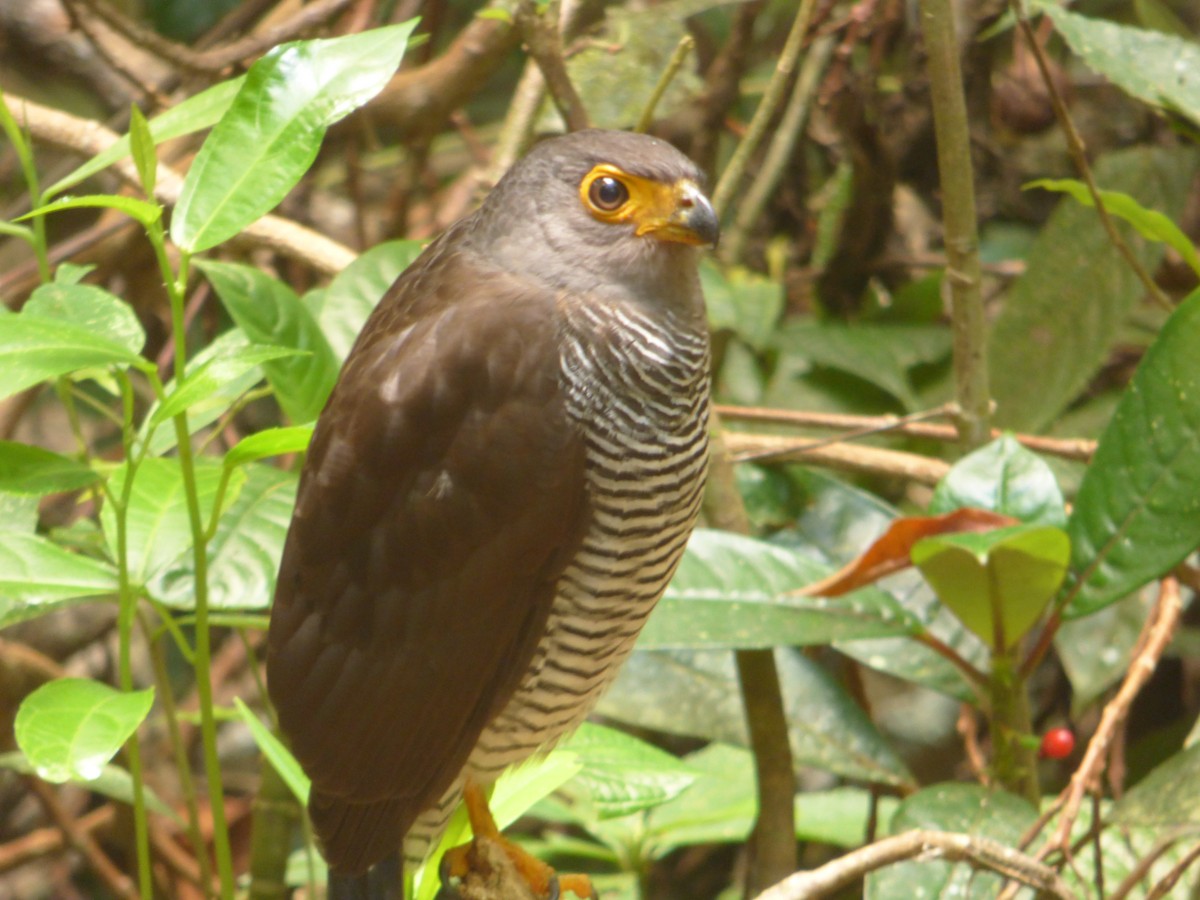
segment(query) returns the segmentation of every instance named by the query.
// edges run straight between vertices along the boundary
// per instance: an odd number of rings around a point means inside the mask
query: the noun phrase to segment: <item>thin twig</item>
[[[953,415],[958,407],[954,403],[904,416],[869,416],[723,405],[714,408],[727,421],[753,421],[825,429],[846,430],[850,433],[840,435],[841,440],[854,436],[890,432],[920,438],[948,442],[958,440],[958,434],[955,427],[928,423],[921,420],[936,417]],[[1094,453],[1097,442],[1089,439],[1058,439],[1037,435],[1013,434],[1016,440],[1029,449],[1052,456],[1088,463]],[[999,429],[993,429],[990,436],[995,439],[1006,433]]]
[[[979,868],[989,869],[1065,900],[1073,900],[1074,894],[1057,872],[1028,856],[995,840],[979,836],[926,830],[917,830],[886,838],[858,849],[814,870],[796,873],[758,896],[756,900],[805,900],[829,895],[849,887],[871,872],[892,864],[908,860],[966,862]]]
[[[0,846],[0,875],[34,860],[62,851],[68,845],[65,833],[58,827],[44,827],[27,832]],[[75,821],[81,833],[89,834],[110,827],[116,818],[116,810],[113,804],[107,804],[85,814]]]
[[[81,827],[79,822],[62,806],[53,788],[35,776],[23,776],[24,783],[37,798],[49,817],[62,832],[67,843],[83,854],[91,868],[116,896],[124,898],[134,898],[138,896],[132,880],[120,870],[100,847],[90,832]]]
[[[1182,876],[1200,857],[1200,843],[1194,847],[1161,879],[1155,884],[1147,895],[1145,900],[1158,900],[1168,895]]]
[[[724,260],[733,264],[741,258],[748,234],[775,192],[785,170],[792,161],[795,147],[807,121],[812,98],[831,57],[835,42],[831,35],[814,40],[805,58],[778,127],[774,134],[764,158],[743,200],[738,206],[733,225],[729,229],[720,249]]]
[[[589,127],[588,114],[568,74],[563,56],[561,36],[558,25],[558,2],[551,2],[545,13],[538,13],[535,0],[520,0],[515,15],[515,20],[528,50],[539,66],[550,94],[569,131],[577,131]]]
[[[1041,43],[1037,38],[1029,21],[1022,0],[1008,0],[1036,62],[1057,120],[1065,136],[1069,153],[1076,168],[1085,183],[1103,227],[1111,242],[1142,283],[1151,298],[1169,312],[1174,306],[1135,255],[1118,230],[1103,201],[1088,162],[1085,145],[1068,111],[1055,79],[1051,76]]]
[[[1057,828],[1043,850],[1066,849],[1085,793],[1097,786],[1106,753],[1116,731],[1124,721],[1135,698],[1152,676],[1178,625],[1182,607],[1178,582],[1172,576],[1162,580],[1158,599],[1153,615],[1148,619],[1139,642],[1140,647],[1130,665],[1123,683],[1115,696],[1105,707],[1096,731],[1089,743],[1082,760],[1064,793],[1064,804]]]
[[[796,68],[815,0],[801,0],[795,19],[768,85],[757,107],[745,134],[723,172],[712,196],[712,203],[719,217],[727,210],[753,155],[757,150],[782,100]]]
[[[673,79],[694,47],[695,43],[694,38],[689,34],[681,38],[653,89],[650,97],[645,106],[634,129],[636,132],[643,133],[648,130],[653,121],[655,110]]]
[[[1099,894],[1107,900],[1123,900],[1139,887],[1157,861],[1179,842],[1179,834],[1161,836],[1147,853],[1140,855],[1135,864],[1110,895],[1100,890]],[[1098,851],[1095,859],[1100,860]],[[1097,851],[1100,845],[1097,840]],[[1093,826],[1097,819],[1093,818]]]

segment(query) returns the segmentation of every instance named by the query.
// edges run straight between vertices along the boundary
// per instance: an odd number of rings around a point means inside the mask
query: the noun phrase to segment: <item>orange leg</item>
[[[491,845],[501,850],[535,895],[550,900],[558,900],[561,892],[569,891],[586,900],[598,897],[587,876],[581,875],[558,876],[551,867],[503,837],[496,825],[490,810],[485,791],[469,777],[464,787],[464,801],[475,838],[471,843],[452,848],[445,853],[441,865],[441,877],[444,884],[452,878],[464,879],[472,873],[487,867],[485,845]]]

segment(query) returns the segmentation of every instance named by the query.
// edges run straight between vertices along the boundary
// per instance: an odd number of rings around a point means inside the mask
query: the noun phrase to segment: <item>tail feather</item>
[[[309,813],[324,855],[331,868],[342,875],[363,875],[375,864],[398,854],[405,834],[411,825],[413,816],[403,798],[395,798],[369,803],[351,803],[339,798],[324,794],[314,789],[309,800]]]
[[[372,866],[366,874],[342,875],[330,870],[327,900],[404,900],[403,883],[403,871],[398,850],[387,858]]]

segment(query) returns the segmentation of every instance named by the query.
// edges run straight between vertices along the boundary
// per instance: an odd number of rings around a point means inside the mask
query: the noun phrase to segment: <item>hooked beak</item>
[[[697,184],[687,179],[681,179],[671,187],[672,201],[670,211],[665,217],[649,221],[637,229],[638,235],[648,233],[661,240],[711,248],[715,248],[719,240],[720,223],[711,203]]]

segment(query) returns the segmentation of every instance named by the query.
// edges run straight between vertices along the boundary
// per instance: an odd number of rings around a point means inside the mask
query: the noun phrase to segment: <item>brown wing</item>
[[[439,799],[464,765],[481,731],[513,694],[544,630],[556,579],[581,540],[586,508],[581,439],[565,415],[558,379],[558,332],[553,298],[504,273],[483,271],[439,244],[391,289],[352,352],[314,434],[283,556],[269,632],[268,685],[282,728],[314,787],[310,808],[331,865],[357,872],[397,847],[416,815]]]

